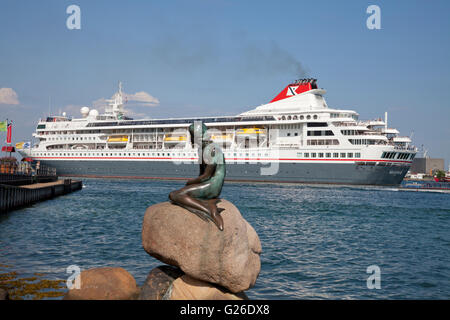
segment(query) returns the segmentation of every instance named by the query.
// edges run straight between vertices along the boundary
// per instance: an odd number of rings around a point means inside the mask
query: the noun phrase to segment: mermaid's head
[[[206,126],[203,122],[199,121],[195,121],[194,123],[189,126],[189,130],[191,138],[191,142],[192,144],[196,143],[200,146],[204,140],[205,141],[209,140],[209,135],[208,137],[207,130],[208,130]]]

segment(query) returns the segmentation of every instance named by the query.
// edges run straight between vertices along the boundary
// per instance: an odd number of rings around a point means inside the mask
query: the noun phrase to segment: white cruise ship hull
[[[231,181],[273,182],[296,183],[348,184],[353,185],[377,185],[392,186],[399,185],[409,169],[409,165],[373,165],[350,163],[277,163],[278,169],[274,174],[262,174],[262,170],[267,170],[271,164],[253,163],[229,163],[227,167],[226,180]],[[98,160],[92,161],[62,160],[40,160],[44,164],[56,168],[58,175],[65,176],[103,178],[111,178],[186,179],[198,176],[198,164],[194,163],[188,164],[176,164],[170,161],[107,161]]]

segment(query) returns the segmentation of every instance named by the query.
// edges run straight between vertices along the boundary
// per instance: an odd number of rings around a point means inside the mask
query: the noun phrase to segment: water
[[[394,188],[329,186],[282,184],[260,184],[226,183],[222,193],[223,197],[234,203],[257,232],[263,247],[261,272],[256,285],[246,293],[253,299],[450,299],[450,195],[437,193],[401,192]],[[182,186],[183,182],[148,180],[117,180],[85,179],[83,190],[4,215],[0,217],[0,264],[7,264],[20,274],[44,273],[48,279],[67,279],[66,268],[70,265],[77,265],[84,269],[103,266],[120,266],[128,270],[141,285],[150,270],[162,263],[146,254],[141,243],[141,229],[144,212],[148,206],[166,200],[169,192]],[[381,289],[367,289],[367,266],[376,265],[381,269]]]

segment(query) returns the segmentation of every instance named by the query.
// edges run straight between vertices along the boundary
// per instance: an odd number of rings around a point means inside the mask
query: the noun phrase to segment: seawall
[[[73,192],[82,188],[82,182],[80,181],[68,179],[60,180],[49,182],[38,183],[20,186],[15,186],[3,184],[0,184],[0,213],[4,213],[38,202],[54,198],[55,197]]]

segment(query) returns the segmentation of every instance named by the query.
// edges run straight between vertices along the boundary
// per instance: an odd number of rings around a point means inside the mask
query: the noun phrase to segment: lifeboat
[[[164,138],[164,142],[168,143],[172,142],[176,143],[186,141],[187,139],[186,135],[182,135],[178,136],[167,136]]]
[[[128,136],[109,136],[107,140],[107,142],[118,143],[124,143],[128,142]]]
[[[236,130],[236,135],[241,136],[250,136],[265,135],[266,133],[266,129],[262,128],[252,127],[254,128],[241,128]]]
[[[211,140],[213,140],[215,142],[228,142],[233,140],[233,134],[215,134],[211,135]]]

